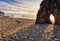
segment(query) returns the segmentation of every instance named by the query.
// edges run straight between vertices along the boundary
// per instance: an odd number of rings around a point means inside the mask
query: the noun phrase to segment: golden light
[[[55,22],[55,18],[52,13],[51,15],[50,13],[50,20],[52,23],[53,25]]]

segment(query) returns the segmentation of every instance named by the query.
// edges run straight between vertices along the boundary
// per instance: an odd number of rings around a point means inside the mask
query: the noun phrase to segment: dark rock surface
[[[24,29],[24,30],[21,30],[21,31],[17,32],[14,34],[7,37],[5,38],[0,39],[0,41],[60,41],[60,26],[59,25],[53,25],[53,24],[36,24],[36,25],[33,25],[29,27]],[[53,30],[49,32],[49,30],[51,30],[52,27]],[[47,30],[47,32],[45,32]],[[49,27],[49,28],[48,27]],[[48,28],[48,29],[47,29]]]
[[[40,8],[37,14],[36,23],[35,21],[36,24],[45,23],[51,23],[50,19],[49,18],[50,14],[53,14],[55,18],[55,24],[60,24],[60,0],[43,0],[40,5]]]

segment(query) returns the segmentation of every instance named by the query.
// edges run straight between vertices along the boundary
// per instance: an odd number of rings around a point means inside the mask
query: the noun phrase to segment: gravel
[[[53,24],[35,24],[28,27],[28,28],[25,28],[23,30],[21,30],[15,33],[15,34],[13,34],[1,39],[0,39],[0,41],[60,41],[60,36],[59,36],[60,35],[60,26],[59,25],[54,25],[54,26],[52,26]],[[53,30],[49,32],[48,29],[51,30],[51,28],[53,28]],[[45,32],[46,28],[48,28],[47,30],[47,32]],[[51,26],[48,28],[49,25]]]

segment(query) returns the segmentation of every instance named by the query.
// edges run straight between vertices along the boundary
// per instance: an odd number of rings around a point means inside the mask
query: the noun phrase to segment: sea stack
[[[40,24],[47,23],[51,23],[50,18],[49,19],[50,15],[50,14],[54,14],[53,15],[55,18],[55,24],[60,24],[60,0],[43,0],[40,5],[40,7],[37,13],[36,21],[35,24]]]

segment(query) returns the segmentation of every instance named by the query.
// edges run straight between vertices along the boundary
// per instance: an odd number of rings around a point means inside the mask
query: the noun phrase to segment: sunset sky
[[[30,18],[36,18],[36,15],[39,8],[39,6],[42,0],[0,0],[0,10],[6,13],[4,14],[9,16],[14,15],[14,17],[23,17],[21,15],[29,16],[30,14]]]

